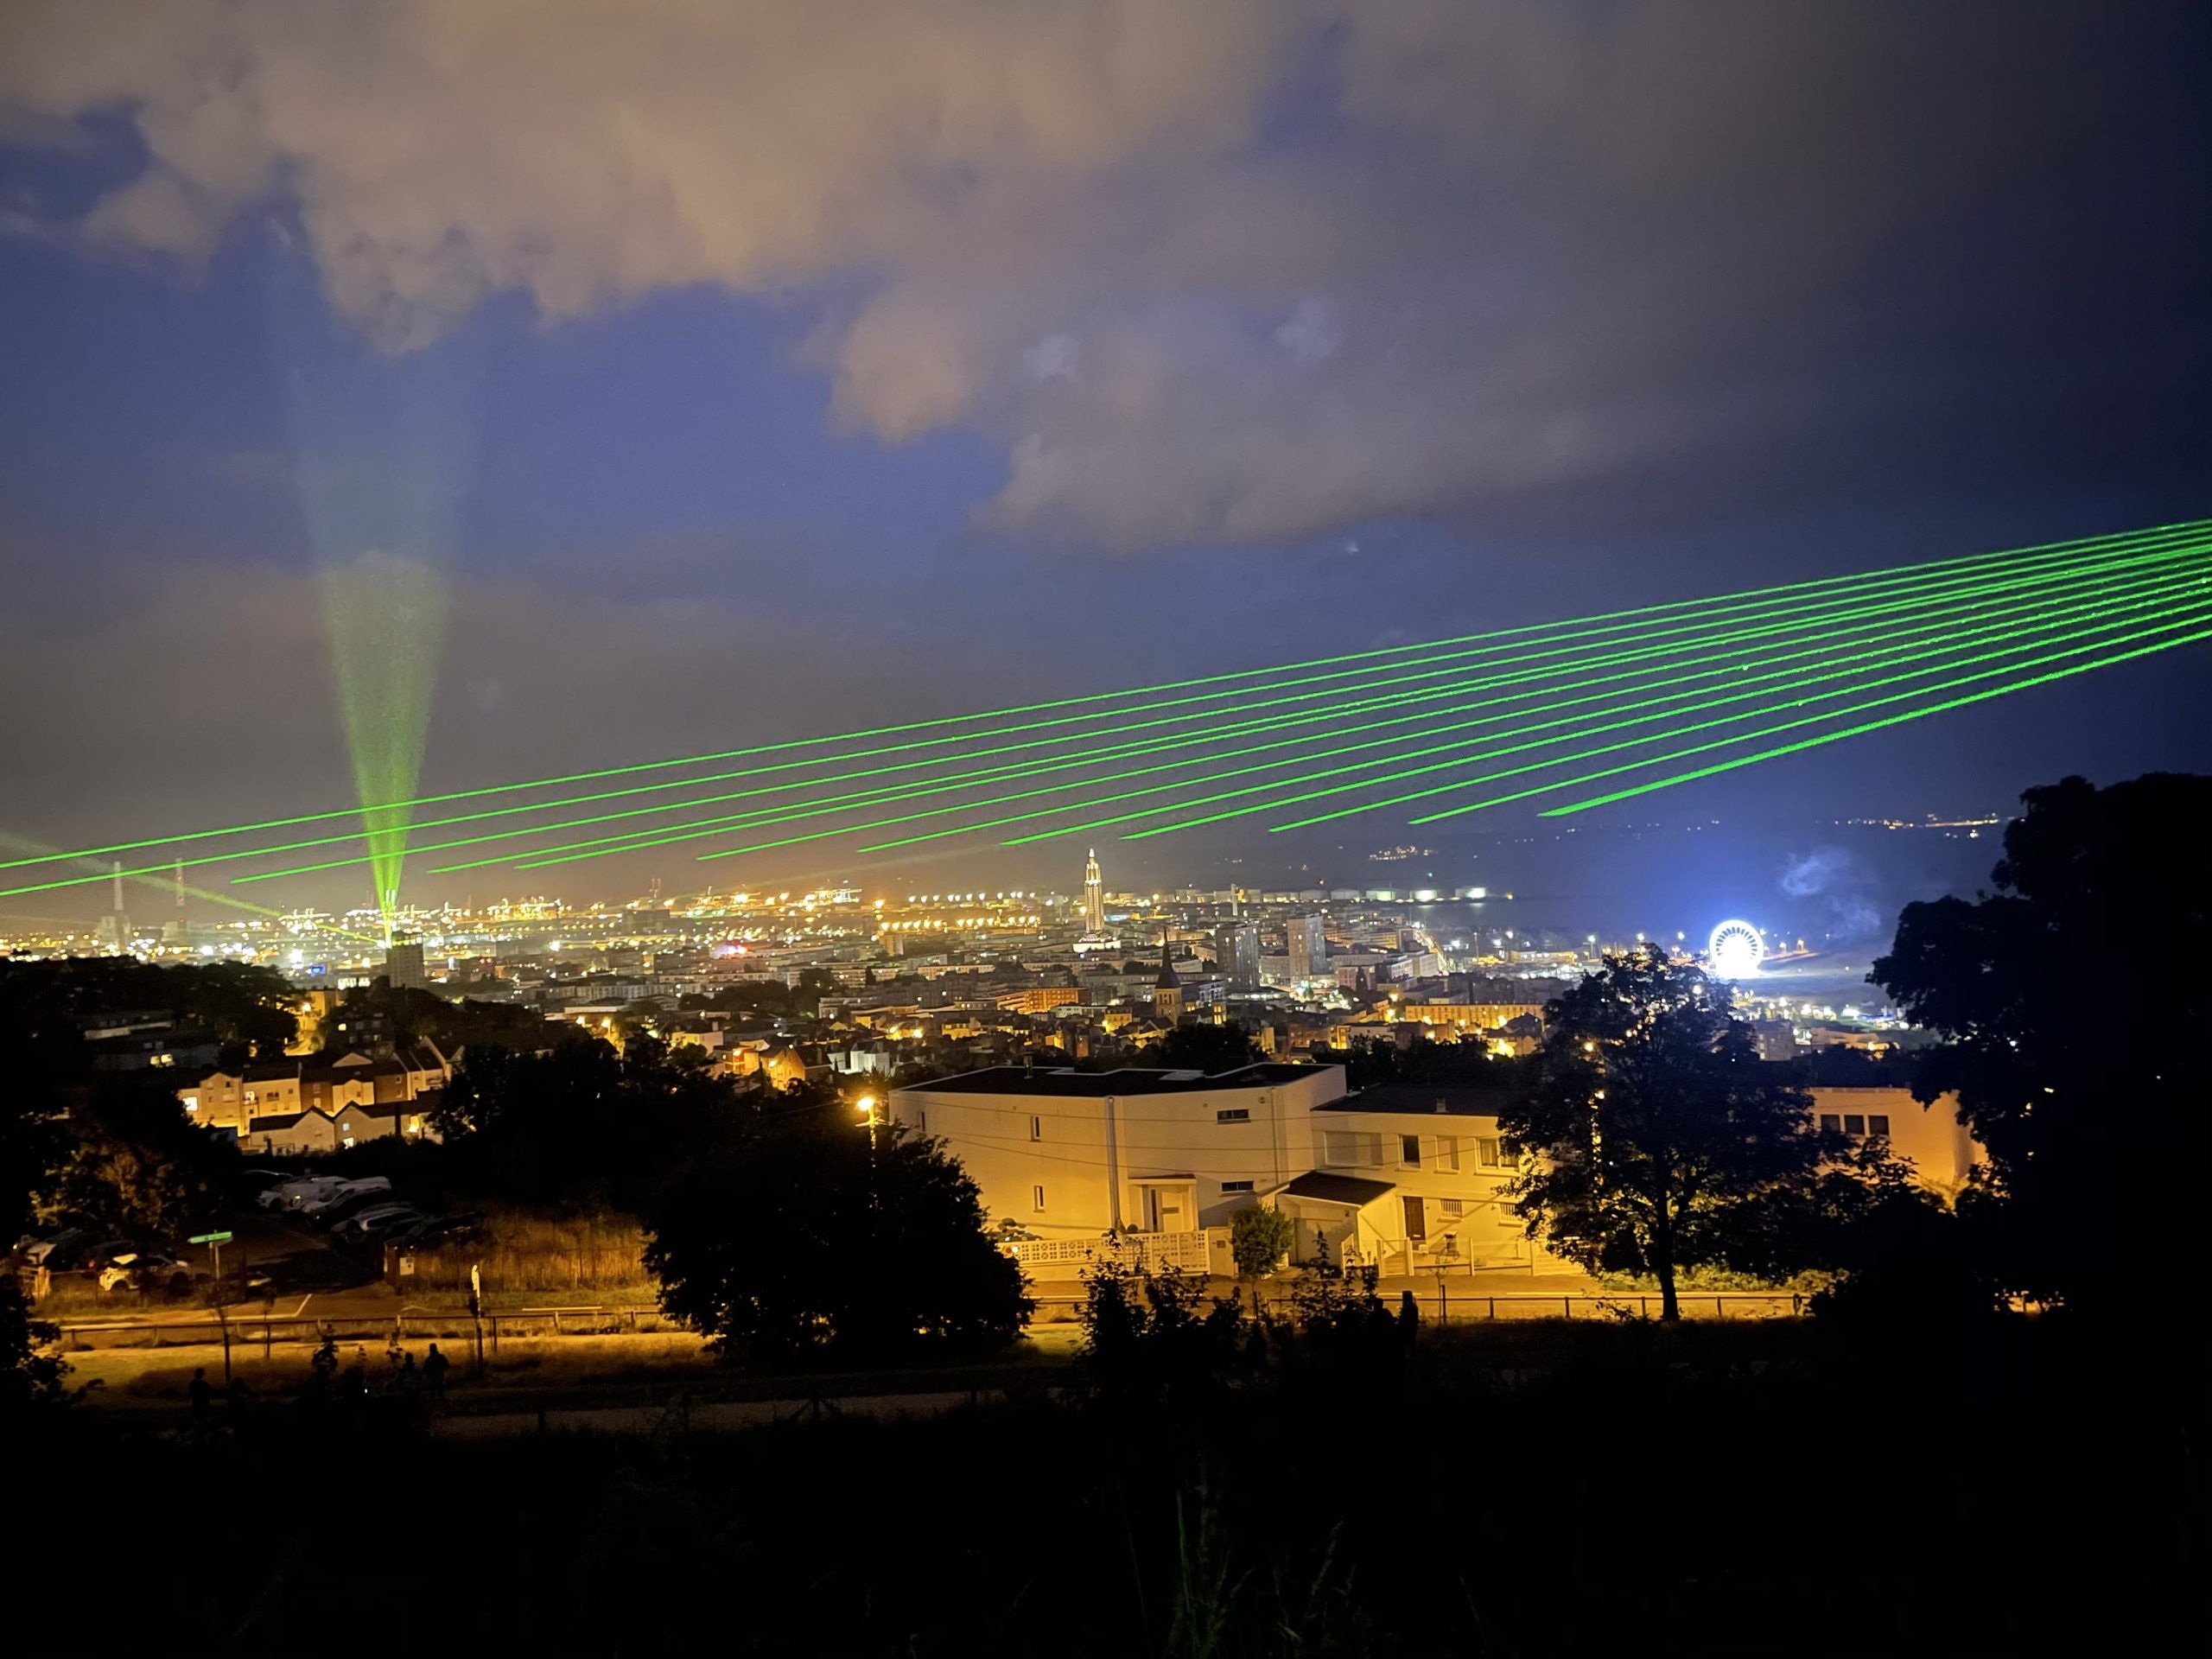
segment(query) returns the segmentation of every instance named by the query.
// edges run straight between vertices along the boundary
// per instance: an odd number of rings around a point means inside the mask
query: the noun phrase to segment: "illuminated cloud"
[[[147,162],[73,222],[88,241],[194,263],[246,215],[296,218],[337,310],[395,351],[429,341],[492,294],[519,291],[554,321],[696,284],[810,308],[838,424],[896,444],[954,426],[983,433],[1007,456],[1005,484],[976,513],[993,530],[1120,547],[1295,539],[1395,515],[1477,520],[1633,481],[1665,457],[1834,450],[1815,429],[1895,417],[1917,388],[1879,385],[1840,408],[1823,383],[1837,365],[1910,362],[1962,339],[2002,359],[2009,318],[1910,293],[1870,313],[1853,286],[1867,252],[1941,228],[1967,204],[1995,203],[1986,270],[1948,270],[1945,296],[2005,282],[2083,228],[2028,226],[2012,187],[2061,167],[2082,134],[2134,118],[2098,62],[2135,48],[2075,5],[2011,8],[1999,51],[1975,7],[1467,4],[1450,0],[892,0],[740,4],[729,0],[14,1],[0,16],[0,113],[18,137],[66,140],[86,118],[123,116],[143,141]]]

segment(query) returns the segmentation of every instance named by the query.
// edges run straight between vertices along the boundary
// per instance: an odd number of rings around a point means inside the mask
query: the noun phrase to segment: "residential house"
[[[894,1090],[891,1107],[897,1120],[946,1141],[979,1185],[985,1207],[995,1221],[1011,1221],[1044,1239],[1094,1239],[1112,1229],[1181,1234],[1225,1223],[1235,1211],[1310,1167],[1312,1111],[1345,1091],[1344,1068],[1260,1063],[1210,1077],[1198,1071],[1138,1068],[1083,1073],[1066,1068],[998,1066]]]

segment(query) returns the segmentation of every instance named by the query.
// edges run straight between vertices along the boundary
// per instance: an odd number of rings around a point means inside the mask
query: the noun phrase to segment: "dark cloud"
[[[200,257],[232,214],[291,193],[337,308],[395,346],[424,340],[489,293],[518,288],[555,318],[699,282],[783,295],[836,281],[814,340],[843,424],[899,442],[948,425],[976,428],[1002,445],[1008,476],[977,514],[995,531],[1125,547],[1284,540],[1404,514],[1516,525],[1567,509],[1616,518],[1669,479],[1684,511],[1713,512],[1741,488],[1840,488],[1885,448],[1921,457],[1924,489],[1988,476],[1993,459],[2088,439],[2133,407],[2139,467],[2171,467],[2207,347],[2202,10],[2026,5],[1831,4],[1153,3],[1012,7],[990,0],[739,10],[681,0],[610,10],[576,0],[296,8],[168,0],[120,31],[69,5],[14,7],[0,89],[48,123],[119,105],[132,111],[151,162],[85,217],[87,238]]]

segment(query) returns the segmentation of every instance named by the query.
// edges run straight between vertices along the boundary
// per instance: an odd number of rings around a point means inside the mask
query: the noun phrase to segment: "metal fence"
[[[1006,1247],[1026,1271],[1036,1275],[1042,1269],[1053,1277],[1066,1278],[1096,1262],[1111,1259],[1134,1267],[1175,1268],[1204,1274],[1210,1267],[1207,1234],[1202,1230],[1110,1235],[1088,1238],[1015,1241]]]
[[[400,1344],[411,1340],[474,1338],[479,1327],[466,1311],[414,1308],[382,1315],[232,1318],[227,1336],[233,1347],[269,1349],[278,1344],[321,1343],[327,1336],[346,1344]],[[1551,1319],[1588,1322],[1656,1319],[1661,1300],[1656,1294],[1492,1294],[1446,1287],[1411,1293],[1422,1320],[1455,1324]],[[688,1329],[657,1307],[549,1306],[487,1313],[481,1319],[482,1335],[493,1352],[502,1339],[599,1335],[681,1334]],[[62,1323],[59,1328],[64,1347],[210,1345],[224,1340],[223,1325],[203,1317],[194,1320]],[[1684,1293],[1678,1302],[1684,1319],[1711,1321],[1792,1318],[1805,1313],[1804,1299],[1787,1292]],[[1083,1305],[1083,1296],[1063,1290],[1033,1294],[1044,1323],[1067,1319]],[[1257,1294],[1269,1313],[1287,1317],[1293,1309],[1291,1291],[1267,1285]],[[1385,1306],[1397,1311],[1406,1292],[1381,1292]]]
[[[397,1344],[416,1339],[473,1339],[480,1325],[464,1309],[412,1308],[389,1314],[322,1317],[233,1316],[227,1320],[228,1340],[234,1347],[270,1347],[277,1344],[320,1343],[327,1336],[346,1344],[373,1343]],[[656,1307],[560,1306],[486,1312],[480,1321],[483,1336],[494,1351],[501,1338],[620,1334],[683,1333],[687,1328]],[[193,1320],[61,1323],[59,1327],[63,1347],[207,1345],[223,1342],[226,1324],[201,1317]]]
[[[1662,1300],[1656,1293],[1598,1294],[1491,1293],[1448,1287],[1410,1293],[1422,1320],[1457,1324],[1534,1319],[1616,1322],[1660,1318]],[[1705,1321],[1793,1318],[1806,1313],[1805,1298],[1785,1292],[1684,1293],[1677,1300],[1681,1318]],[[1255,1293],[1260,1305],[1274,1316],[1287,1317],[1294,1309],[1290,1290],[1267,1285]],[[1033,1299],[1046,1317],[1071,1315],[1084,1300],[1079,1295],[1033,1294]],[[1405,1292],[1385,1289],[1377,1292],[1385,1306],[1395,1312],[1401,1309]]]

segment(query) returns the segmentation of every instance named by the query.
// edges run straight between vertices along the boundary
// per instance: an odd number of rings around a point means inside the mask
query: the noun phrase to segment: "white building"
[[[1349,1094],[1342,1066],[1263,1063],[1209,1077],[1194,1071],[1128,1068],[1100,1073],[1003,1065],[893,1090],[890,1108],[898,1121],[944,1141],[977,1184],[991,1224],[1014,1223],[1042,1243],[1021,1247],[1025,1268],[1078,1271],[1088,1249],[1111,1230],[1169,1236],[1187,1244],[1182,1263],[1227,1272],[1225,1226],[1237,1209],[1257,1202],[1294,1219],[1294,1262],[1313,1261],[1323,1248],[1339,1264],[1371,1264],[1391,1274],[1519,1267],[1531,1272],[1573,1270],[1529,1236],[1506,1189],[1520,1166],[1504,1153],[1498,1116],[1508,1097],[1494,1090],[1399,1084]],[[1811,1110],[1821,1125],[1859,1139],[1884,1138],[1932,1189],[1953,1194],[1981,1154],[1946,1101],[1924,1109],[1904,1089],[1815,1088]]]
[[[1529,1239],[1504,1189],[1519,1167],[1503,1150],[1497,1116],[1505,1097],[1491,1090],[1397,1085],[1370,1090],[1334,1102],[1313,1114],[1313,1174],[1288,1184],[1273,1202],[1299,1225],[1293,1260],[1311,1261],[1325,1239],[1332,1260],[1376,1263],[1390,1273],[1424,1272],[1455,1267],[1562,1266]]]
[[[1195,1071],[1127,1068],[1102,1073],[1004,1065],[900,1089],[891,1096],[897,1120],[944,1140],[977,1183],[992,1222],[1013,1221],[1043,1238],[1094,1240],[1114,1228],[1173,1234],[1225,1224],[1233,1211],[1283,1186],[1312,1166],[1312,1116],[1316,1109],[1345,1093],[1344,1068],[1264,1063],[1210,1077]]]

